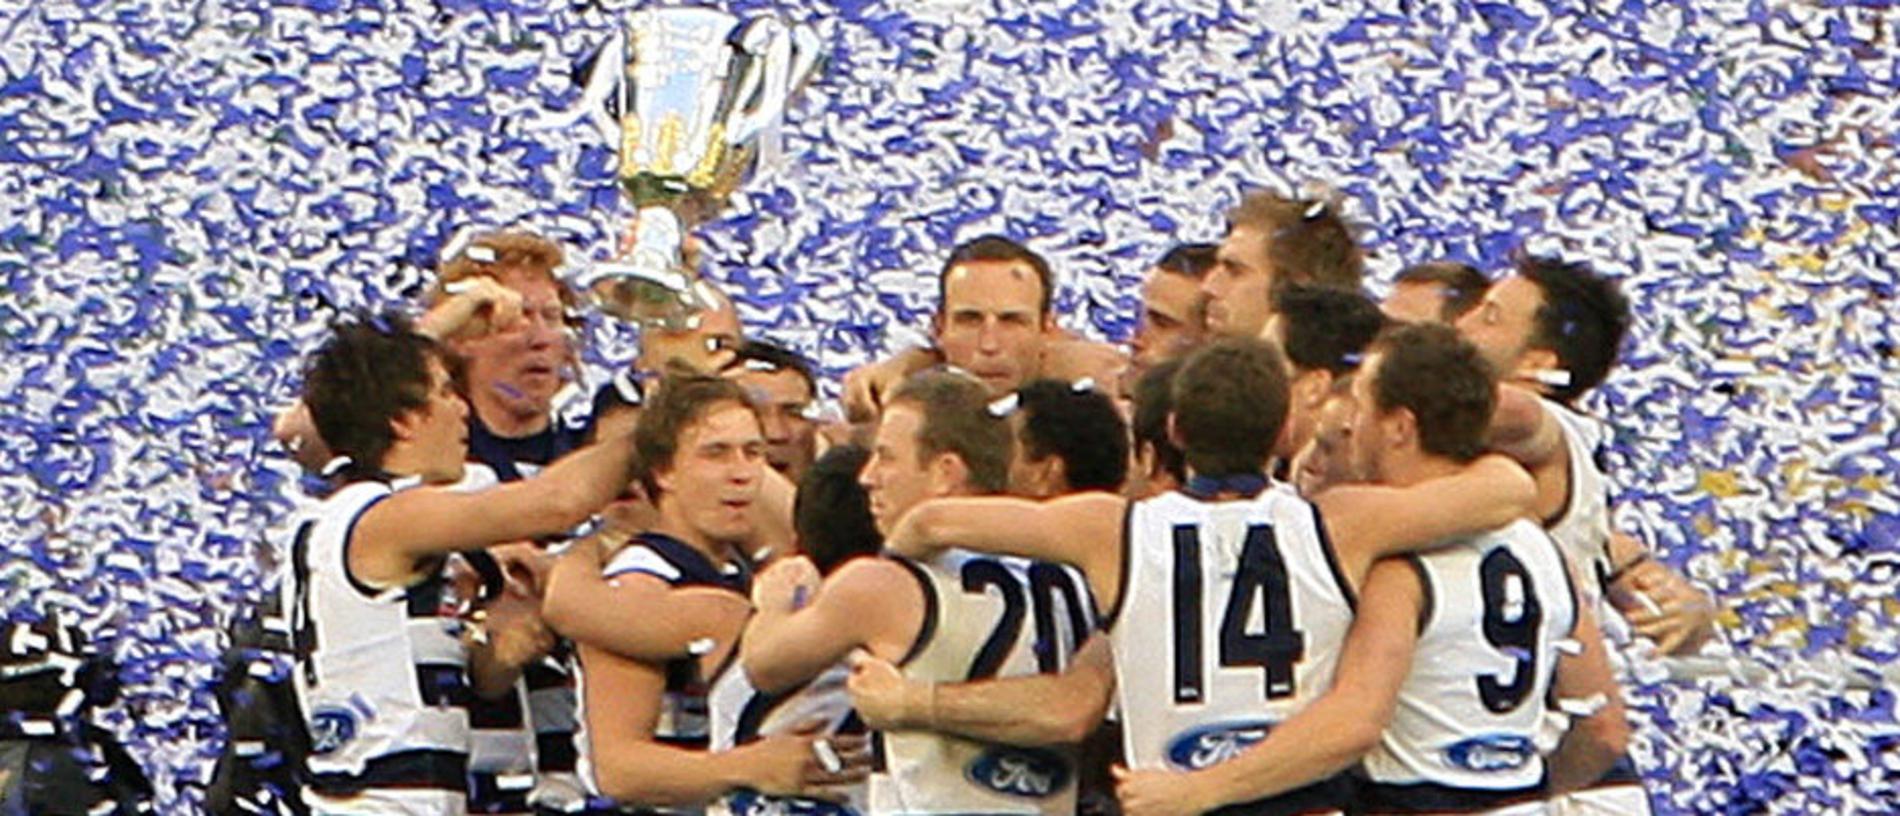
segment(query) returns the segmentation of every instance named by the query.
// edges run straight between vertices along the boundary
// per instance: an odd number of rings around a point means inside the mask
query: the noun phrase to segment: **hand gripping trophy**
[[[813,72],[818,62],[817,38],[809,29],[766,17],[749,21],[709,8],[659,8],[630,12],[622,32],[603,51],[586,95],[592,103],[618,99],[619,121],[600,114],[595,123],[618,144],[620,185],[635,208],[632,252],[588,270],[579,284],[608,314],[643,325],[687,329],[708,304],[697,286],[697,272],[683,264],[682,249],[688,229],[712,217],[727,198],[756,168],[776,160],[778,127],[788,102]]]

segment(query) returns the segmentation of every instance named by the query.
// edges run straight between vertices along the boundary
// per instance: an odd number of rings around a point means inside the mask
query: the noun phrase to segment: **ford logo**
[[[809,799],[765,796],[754,791],[747,790],[732,793],[727,800],[731,816],[858,816],[857,812],[848,807],[828,802]]]
[[[332,706],[315,709],[310,716],[311,753],[319,755],[330,753],[339,749],[353,739],[358,730],[358,715],[348,708]]]
[[[1273,724],[1266,721],[1240,721],[1205,725],[1182,733],[1170,742],[1167,749],[1167,761],[1177,769],[1191,771],[1210,767],[1232,759],[1250,747],[1264,740]]]
[[[1046,750],[1011,747],[995,747],[980,755],[965,768],[965,776],[972,783],[993,791],[1012,796],[1031,798],[1047,798],[1067,788],[1070,783],[1072,771],[1069,761],[1059,754]]]
[[[1536,754],[1535,746],[1529,738],[1515,735],[1489,735],[1460,741],[1444,749],[1445,760],[1453,766],[1474,772],[1489,773],[1516,770],[1525,767]]]

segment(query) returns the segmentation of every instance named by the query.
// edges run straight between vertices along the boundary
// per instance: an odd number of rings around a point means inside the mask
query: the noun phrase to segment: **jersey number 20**
[[[1295,667],[1304,656],[1304,634],[1294,628],[1287,568],[1270,526],[1255,525],[1247,527],[1239,563],[1220,626],[1220,665],[1226,667],[1256,666],[1264,669],[1264,697],[1271,700],[1296,694]],[[1174,687],[1176,703],[1198,703],[1204,699],[1202,628],[1203,579],[1199,530],[1190,524],[1174,527]],[[1249,631],[1255,607],[1260,609],[1261,629],[1257,634]]]

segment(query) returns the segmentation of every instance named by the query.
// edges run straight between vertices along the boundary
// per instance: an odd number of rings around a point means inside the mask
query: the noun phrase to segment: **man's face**
[[[1447,291],[1445,285],[1437,282],[1422,281],[1399,283],[1381,305],[1381,309],[1388,318],[1398,321],[1414,323],[1442,323]]]
[[[797,483],[815,459],[815,423],[805,415],[814,397],[810,384],[797,370],[786,368],[766,370],[745,369],[737,375],[737,381],[753,398],[767,446],[766,455],[768,464]]]
[[[1018,261],[978,261],[958,265],[949,270],[944,281],[944,301],[936,320],[937,343],[947,362],[980,378],[993,394],[1009,393],[1038,372],[1046,325],[1041,313],[1042,283],[1031,265]]]
[[[554,282],[545,276],[522,271],[502,270],[496,281],[522,295],[522,320],[513,326],[470,339],[454,341],[454,349],[466,359],[465,371],[472,400],[497,404],[516,416],[549,415],[553,398],[563,384],[561,373],[570,360],[571,348],[565,324],[565,311]]]
[[[1136,367],[1143,369],[1183,354],[1201,341],[1204,331],[1203,297],[1199,282],[1186,276],[1157,268],[1152,270],[1142,289],[1142,309],[1131,344]]]
[[[428,364],[429,372],[428,398],[424,406],[407,414],[397,421],[407,427],[410,444],[423,454],[421,460],[427,463],[421,475],[428,483],[454,483],[463,477],[468,435],[468,405],[455,389],[447,370],[440,360],[431,357]]]
[[[721,371],[734,360],[742,338],[741,324],[732,301],[722,295],[713,296],[713,307],[696,314],[697,321],[691,329],[674,330],[654,327],[643,330],[641,338],[640,367],[651,372],[664,373],[670,362],[684,365],[697,372],[710,375]]]
[[[920,461],[917,440],[923,417],[919,407],[901,402],[886,408],[882,414],[873,443],[872,453],[860,475],[860,482],[867,492],[870,509],[880,533],[888,535],[895,524],[909,509],[933,495],[931,480],[925,463]]]
[[[1383,353],[1374,353],[1363,365],[1351,385],[1351,398],[1354,408],[1348,428],[1349,470],[1361,480],[1377,483],[1385,481],[1385,459],[1390,445],[1374,395],[1374,386],[1384,359]]]
[[[1216,263],[1202,282],[1202,290],[1207,296],[1207,331],[1219,336],[1258,336],[1271,310],[1270,297],[1275,274],[1268,256],[1268,237],[1251,226],[1236,226],[1230,230],[1218,249]]]
[[[1519,370],[1533,334],[1536,313],[1543,303],[1542,291],[1533,283],[1516,275],[1506,278],[1490,288],[1478,305],[1456,322],[1456,329],[1475,346],[1501,377],[1509,378]]]
[[[754,530],[751,509],[759,494],[766,445],[757,420],[749,406],[725,401],[711,406],[705,415],[682,430],[671,467],[654,476],[661,489],[662,514],[671,513],[693,531],[711,541],[736,544],[750,538]]]
[[[1293,465],[1294,481],[1302,496],[1312,497],[1332,486],[1362,481],[1354,469],[1351,442],[1356,402],[1350,395],[1334,395],[1321,406],[1313,435],[1295,459]]]

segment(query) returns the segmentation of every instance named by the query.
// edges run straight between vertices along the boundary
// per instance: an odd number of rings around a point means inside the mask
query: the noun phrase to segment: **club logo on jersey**
[[[1053,752],[1027,748],[997,747],[985,752],[965,768],[966,778],[977,785],[1006,795],[1030,798],[1047,798],[1066,788],[1069,783],[1071,770],[1067,761]]]
[[[1167,758],[1170,764],[1181,770],[1198,770],[1228,761],[1264,739],[1273,724],[1265,721],[1244,721],[1210,724],[1182,733],[1171,741],[1167,750]]]
[[[769,797],[750,790],[737,792],[728,797],[727,802],[731,816],[860,816],[856,811],[848,807],[827,802],[797,798]]]
[[[1513,735],[1488,735],[1460,741],[1446,748],[1444,754],[1446,761],[1453,766],[1474,772],[1491,773],[1515,770],[1525,767],[1536,755],[1536,748],[1532,741],[1526,737]]]
[[[356,712],[348,708],[337,706],[325,706],[314,710],[310,716],[311,753],[318,755],[326,754],[341,748],[356,736],[359,726],[359,718]]]

